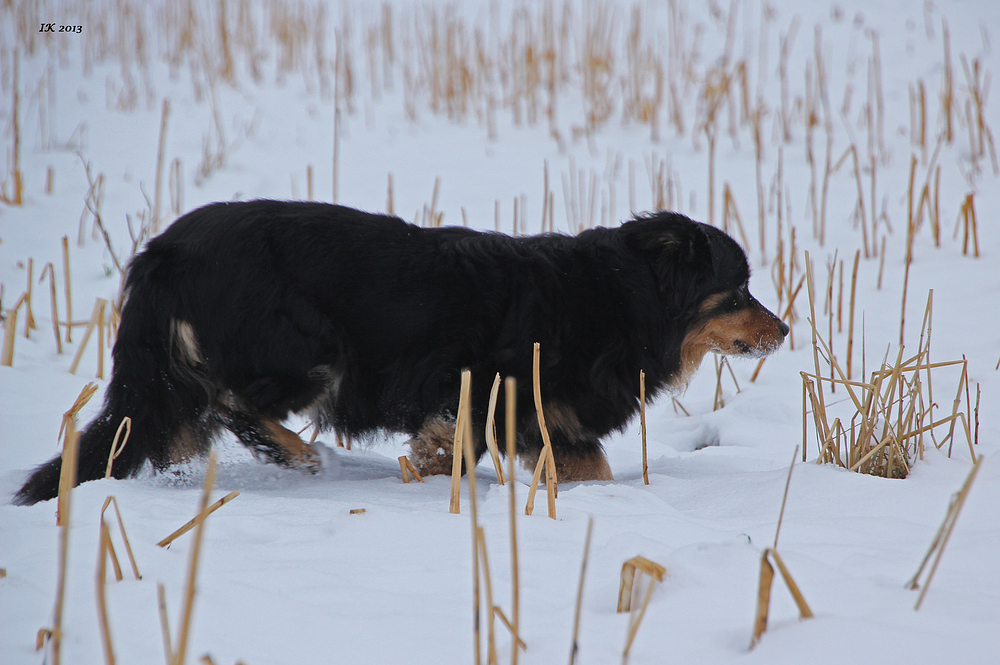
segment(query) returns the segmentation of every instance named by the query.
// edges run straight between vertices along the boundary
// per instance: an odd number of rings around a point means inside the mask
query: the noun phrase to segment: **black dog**
[[[644,369],[650,399],[666,387],[681,387],[707,351],[757,357],[777,349],[789,328],[748,294],[748,261],[739,246],[723,232],[669,212],[637,218],[616,229],[598,228],[573,236],[512,237],[460,228],[419,228],[396,218],[326,204],[265,201],[210,204],[179,219],[132,261],[103,412],[81,433],[78,482],[103,477],[113,437],[124,416],[131,417],[131,439],[112,469],[116,479],[135,475],[149,459],[157,470],[206,451],[221,428],[229,429],[256,455],[285,466],[316,469],[319,455],[280,423],[291,413],[309,413],[322,428],[356,436],[379,430],[409,433],[412,460],[423,473],[448,472],[462,368],[472,369],[473,424],[477,455],[485,453],[484,430],[489,392],[495,373],[518,378],[517,450],[527,461],[536,460],[542,445],[531,396],[532,343],[541,343],[541,392],[560,480],[611,479],[600,438],[625,426],[638,410],[639,372]],[[56,496],[60,463],[59,457],[37,468],[14,499],[27,505]]]

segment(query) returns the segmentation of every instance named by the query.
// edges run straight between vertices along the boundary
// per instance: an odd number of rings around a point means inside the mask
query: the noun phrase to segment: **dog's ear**
[[[684,307],[686,303],[699,298],[714,278],[713,254],[709,239],[701,225],[680,214],[662,212],[648,217],[638,218],[623,225],[622,230],[630,249],[647,261],[657,279],[660,292],[671,297],[678,307]]]

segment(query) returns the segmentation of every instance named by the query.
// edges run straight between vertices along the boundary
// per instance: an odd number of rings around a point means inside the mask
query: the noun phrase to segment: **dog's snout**
[[[782,338],[787,337],[790,331],[790,327],[775,314],[762,305],[754,298],[755,304],[767,313],[777,324],[782,336]]]

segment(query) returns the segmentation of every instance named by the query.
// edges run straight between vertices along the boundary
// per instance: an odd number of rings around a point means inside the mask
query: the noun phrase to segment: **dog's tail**
[[[102,411],[82,432],[79,438],[77,483],[105,477],[112,444],[124,417],[131,418],[131,430],[127,443],[113,463],[112,476],[120,479],[135,476],[149,460],[159,469],[171,462],[172,447],[179,445],[189,449],[181,452],[203,452],[210,434],[203,419],[209,400],[204,384],[199,383],[194,359],[197,355],[190,326],[171,316],[175,310],[168,290],[156,287],[155,260],[148,252],[133,262],[128,281],[129,298],[124,308],[113,353],[113,373],[107,389]],[[19,505],[29,505],[57,496],[61,466],[61,455],[35,468],[12,502]]]

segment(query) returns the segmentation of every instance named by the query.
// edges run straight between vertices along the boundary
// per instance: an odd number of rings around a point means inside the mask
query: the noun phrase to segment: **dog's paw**
[[[303,444],[303,448],[295,461],[295,467],[300,470],[313,474],[321,472],[325,465],[322,456],[315,445]]]

